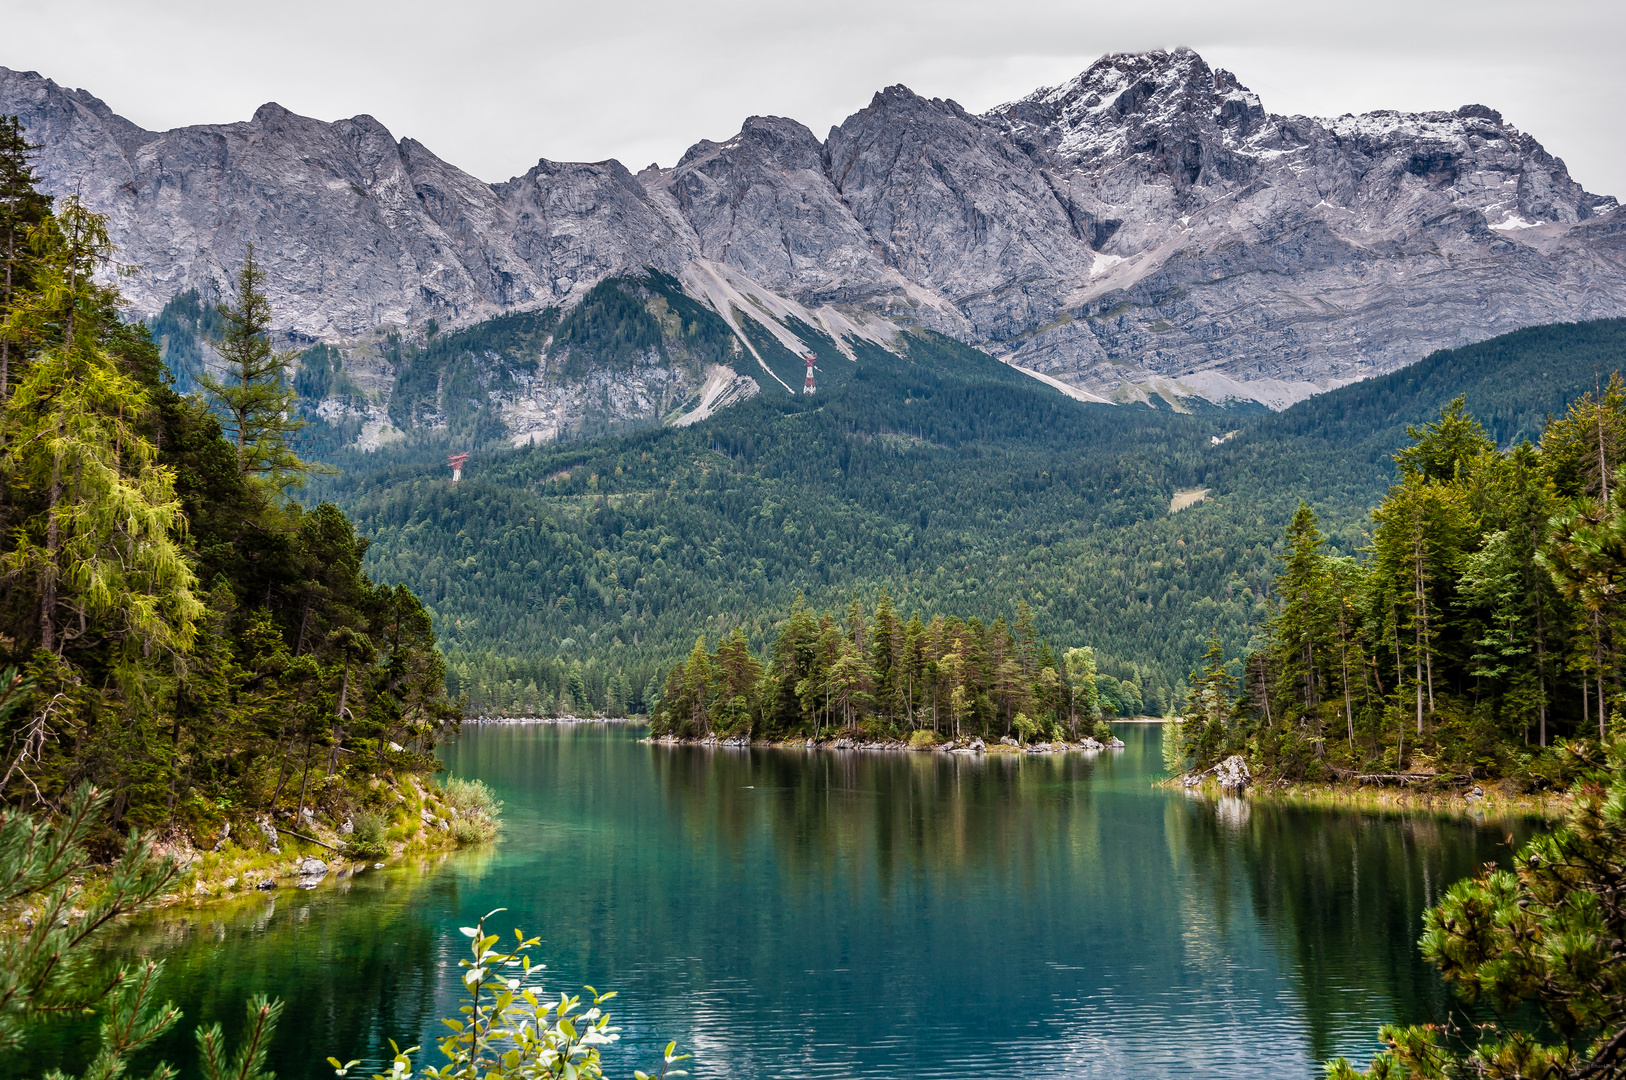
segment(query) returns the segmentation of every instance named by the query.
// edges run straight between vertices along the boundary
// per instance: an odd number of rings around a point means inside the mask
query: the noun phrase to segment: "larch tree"
[[[95,623],[140,646],[185,650],[204,607],[195,595],[196,580],[180,543],[185,527],[172,470],[158,463],[156,449],[138,422],[149,405],[146,391],[122,368],[103,340],[116,317],[113,292],[94,283],[93,274],[111,261],[113,250],[104,219],[70,196],[58,214],[30,234],[38,288],[10,312],[0,332],[48,342],[33,359],[5,410],[9,460],[18,480],[40,496],[40,511],[19,525],[2,565],[37,589],[40,647],[56,654]]]

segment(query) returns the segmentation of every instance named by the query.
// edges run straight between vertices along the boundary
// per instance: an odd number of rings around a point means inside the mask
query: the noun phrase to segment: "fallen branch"
[[[312,843],[339,854],[340,849],[309,836],[281,828],[282,827],[275,827],[277,831],[286,835]]]

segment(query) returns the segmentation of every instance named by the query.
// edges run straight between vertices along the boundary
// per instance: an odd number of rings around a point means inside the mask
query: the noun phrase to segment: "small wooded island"
[[[1223,772],[1224,786],[1397,785],[1421,791],[1479,793],[1488,782],[1513,795],[1565,790],[1599,754],[1619,716],[1618,650],[1626,618],[1626,469],[1626,385],[1616,373],[1598,395],[1584,394],[1548,423],[1540,442],[1499,449],[1458,397],[1432,423],[1407,429],[1414,442],[1395,453],[1396,483],[1373,513],[1370,539],[1359,549],[1333,554],[1308,503],[1301,503],[1286,532],[1268,618],[1256,649],[1228,658],[1216,635],[1184,689],[1183,717],[1170,719],[1163,738],[1166,766],[1192,783]],[[940,616],[900,620],[889,593],[881,591],[872,616],[855,596],[842,618],[797,602],[760,660],[740,630],[709,648],[702,635],[687,660],[671,668],[651,718],[651,737],[664,742],[799,743],[809,746],[1029,750],[1093,749],[1110,743],[1093,649],[1072,646],[1059,659],[1024,600],[1012,623]]]
[[[652,739],[741,745],[753,742],[797,742],[809,746],[931,749],[934,745],[977,753],[991,743],[1012,748],[1099,749],[1116,742],[1104,718],[1093,649],[1073,646],[1058,660],[1050,643],[1037,634],[1030,605],[1020,602],[1012,625],[1002,615],[992,624],[939,615],[926,622],[917,614],[900,621],[889,593],[881,591],[872,617],[855,597],[841,620],[831,611],[816,615],[799,597],[763,661],[753,655],[744,633],[738,630],[709,653],[703,636],[685,661],[672,667],[651,718]]]

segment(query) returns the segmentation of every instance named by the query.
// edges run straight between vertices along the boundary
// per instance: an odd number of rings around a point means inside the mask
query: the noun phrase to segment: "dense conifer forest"
[[[1604,744],[1621,722],[1619,667],[1622,583],[1626,578],[1626,383],[1615,373],[1597,393],[1587,392],[1546,423],[1535,444],[1525,437],[1501,447],[1458,397],[1431,423],[1407,429],[1412,441],[1393,455],[1397,475],[1371,516],[1370,539],[1356,558],[1329,552],[1314,510],[1302,502],[1285,533],[1273,605],[1259,644],[1237,665],[1214,640],[1201,673],[1194,675],[1179,742],[1185,759],[1200,768],[1234,752],[1249,757],[1269,775],[1286,779],[1522,776],[1537,785],[1559,785],[1565,758],[1549,750],[1561,740]]]
[[[366,566],[378,578],[408,582],[436,615],[452,684],[476,712],[499,713],[646,712],[660,695],[665,673],[703,631],[713,643],[740,630],[761,656],[799,593],[811,607],[844,610],[855,595],[871,606],[884,588],[901,610],[991,621],[1027,600],[1039,633],[1061,649],[1092,644],[1102,673],[1146,687],[1172,709],[1213,631],[1234,657],[1267,625],[1282,532],[1302,498],[1318,511],[1330,552],[1352,557],[1369,542],[1368,508],[1382,496],[1407,425],[1425,422],[1462,393],[1499,445],[1539,434],[1546,420],[1626,356],[1626,324],[1612,322],[1533,329],[1427,358],[1406,370],[1319,396],[1277,415],[1210,409],[1180,414],[1161,398],[1140,406],[1078,404],[982,354],[928,334],[906,335],[901,357],[865,347],[811,399],[766,393],[691,427],[646,429],[517,449],[473,436],[491,407],[469,396],[462,428],[412,431],[407,439],[370,453],[345,450],[329,456],[341,474],[315,479],[307,490],[343,507],[372,541]],[[521,362],[539,335],[537,326],[493,323],[400,348],[456,373],[498,355]],[[443,455],[452,448],[474,452],[462,482],[452,486]],[[1205,500],[1171,513],[1175,493],[1207,491]]]
[[[303,506],[294,498],[310,467],[298,454],[288,356],[272,349],[259,273],[250,248],[222,306],[205,309],[194,293],[170,315],[208,328],[221,365],[189,373],[196,396],[179,393],[147,328],[119,318],[118,266],[104,221],[73,197],[54,202],[37,193],[26,140],[14,118],[0,118],[0,406],[0,583],[0,662],[6,665],[0,711],[0,799],[57,808],[83,783],[113,793],[105,825],[121,831],[136,826],[221,838],[230,821],[303,807],[340,812],[384,799],[397,775],[432,772],[434,743],[461,714],[444,693],[443,666],[427,609],[406,586],[376,584],[363,570],[369,543],[329,502]]]
[[[1031,606],[1021,601],[1012,624],[1000,617],[992,624],[937,615],[925,623],[918,614],[900,620],[888,593],[881,592],[872,618],[855,598],[840,619],[832,613],[815,614],[798,600],[763,662],[754,657],[744,633],[737,629],[708,655],[705,638],[698,640],[688,659],[669,671],[652,717],[652,732],[687,738],[776,738],[839,735],[910,740],[915,746],[971,736],[1073,742],[1084,737],[1112,738],[1102,715],[1162,714],[1161,688],[1150,680],[1099,675],[1092,649],[1073,646],[1061,657],[1037,634]]]

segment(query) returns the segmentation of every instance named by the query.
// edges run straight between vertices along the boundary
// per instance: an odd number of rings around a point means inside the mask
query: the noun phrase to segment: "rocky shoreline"
[[[719,737],[714,735],[696,738],[671,735],[653,735],[641,741],[654,745],[735,748],[766,747],[788,749],[874,751],[897,751],[970,755],[1089,753],[1125,748],[1123,741],[1115,737],[1103,742],[1089,736],[1078,742],[1056,741],[1022,744],[1008,737],[990,745],[976,736],[936,743],[915,744],[909,741],[889,739],[872,739],[844,735],[821,739],[772,740],[741,736]]]
[[[465,718],[462,722],[463,726],[474,725],[570,725],[599,723],[604,724],[624,724],[633,725],[647,723],[647,719],[635,717],[578,717],[573,715],[557,717],[521,717],[487,716]]]
[[[206,903],[251,893],[290,888],[307,890],[416,857],[446,853],[469,844],[468,836],[456,827],[460,819],[478,817],[490,822],[485,842],[497,834],[496,820],[458,810],[440,787],[410,777],[394,786],[400,817],[391,835],[366,854],[351,849],[352,818],[328,819],[306,807],[297,818],[274,819],[264,815],[254,817],[245,837],[227,827],[214,846],[200,849],[180,835],[162,839],[154,846],[157,854],[175,858],[188,872],[180,886],[154,906]]]

